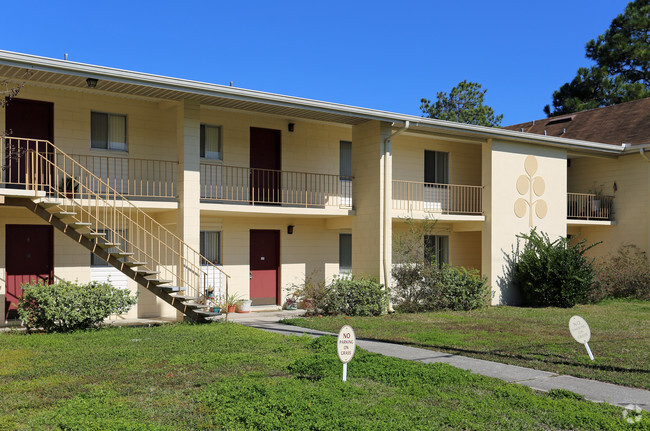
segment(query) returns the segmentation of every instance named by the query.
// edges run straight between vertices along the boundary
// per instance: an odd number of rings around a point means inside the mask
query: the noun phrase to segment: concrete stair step
[[[186,290],[186,288],[185,287],[173,286],[159,286],[162,290],[168,293],[173,292],[182,292]]]

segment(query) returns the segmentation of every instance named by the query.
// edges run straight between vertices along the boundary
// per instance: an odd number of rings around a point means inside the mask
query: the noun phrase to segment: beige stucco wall
[[[449,153],[449,183],[460,185],[481,185],[481,164],[482,150],[481,145],[457,142],[447,142],[428,136],[399,135],[393,141],[393,180],[424,182],[424,154],[425,150],[444,152]]]
[[[461,266],[470,269],[481,269],[481,231],[455,232],[452,223],[436,222],[429,234],[434,235],[449,236],[449,264],[456,266]],[[394,241],[399,235],[406,235],[409,231],[409,225],[403,220],[393,220],[392,232]],[[415,219],[413,223],[419,223]]]
[[[483,145],[483,182],[486,186],[483,199],[486,216],[482,234],[482,271],[488,278],[493,290],[493,304],[516,303],[519,299],[517,293],[503,276],[507,273],[505,253],[509,254],[516,243],[516,234],[530,232],[530,208],[526,206],[525,216],[521,218],[515,214],[515,202],[519,199],[531,200],[529,194],[520,194],[517,188],[517,183],[520,176],[528,177],[525,167],[527,157],[535,156],[537,168],[532,177],[542,178],[545,184],[544,191],[540,196],[533,195],[533,202],[544,200],[548,209],[543,219],[535,214],[532,219],[532,225],[545,232],[552,238],[566,235],[567,182],[566,169],[566,151],[562,149],[494,141],[490,141]]]
[[[637,153],[613,159],[597,158],[573,158],[568,169],[568,186],[570,192],[581,193],[586,193],[596,185],[602,185],[603,194],[614,196],[614,226],[570,226],[567,233],[586,238],[589,244],[600,241],[604,242],[589,251],[590,255],[597,257],[606,255],[614,251],[622,244],[635,244],[647,253],[650,232],[648,223],[649,207],[648,199],[650,175],[650,164]],[[614,183],[618,191],[614,192]]]
[[[248,217],[221,217],[214,215],[205,215],[201,221],[201,230],[221,230],[223,271],[230,276],[229,291],[243,298],[250,298],[249,264],[250,260],[250,230],[278,230],[280,234],[280,270],[281,304],[285,299],[288,291],[294,285],[303,283],[306,275],[316,281],[329,282],[339,273],[339,234],[341,230],[327,229],[325,219]],[[294,225],[294,234],[288,234],[287,225]]]

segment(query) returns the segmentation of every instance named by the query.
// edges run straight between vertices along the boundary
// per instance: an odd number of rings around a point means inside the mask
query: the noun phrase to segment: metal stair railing
[[[158,285],[167,284],[185,291],[185,296],[197,298],[204,296],[208,287],[214,288],[222,298],[228,294],[228,275],[220,268],[187,244],[179,237],[136,206],[113,188],[64,152],[48,141],[17,138],[4,138],[6,172],[2,181],[12,186],[22,186],[26,189],[45,193],[44,201],[56,206],[57,215],[62,218],[69,214],[73,221],[67,224],[75,229],[87,229],[86,235],[93,237],[104,247],[110,247],[111,253],[121,258],[128,266],[146,268],[148,277]],[[11,160],[7,156],[8,152],[12,154]],[[104,239],[110,237],[110,243]]]

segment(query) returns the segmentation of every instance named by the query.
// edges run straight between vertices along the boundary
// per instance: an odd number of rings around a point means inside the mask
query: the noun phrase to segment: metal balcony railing
[[[604,196],[592,194],[574,193],[567,193],[567,219],[590,220],[602,220],[613,221],[613,196]]]
[[[474,215],[482,215],[482,186],[477,186],[446,184],[393,180],[393,201],[392,208],[397,210],[420,211],[445,214]]]
[[[352,208],[352,177],[329,174],[323,174],[238,167],[209,163],[201,163],[201,198],[209,201],[243,203],[252,204],[273,204],[311,208],[324,208],[328,207],[347,208]]]

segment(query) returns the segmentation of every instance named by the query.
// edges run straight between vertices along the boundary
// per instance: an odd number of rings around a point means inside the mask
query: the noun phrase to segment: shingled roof
[[[544,135],[618,145],[625,143],[636,145],[650,143],[650,97],[630,102],[549,118],[503,127],[506,129]]]

